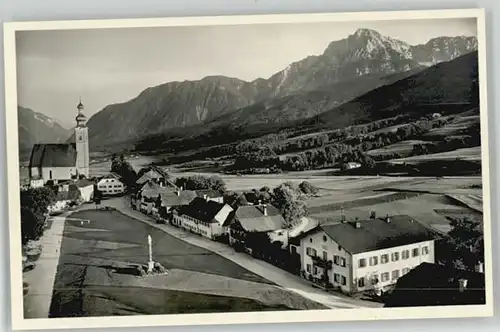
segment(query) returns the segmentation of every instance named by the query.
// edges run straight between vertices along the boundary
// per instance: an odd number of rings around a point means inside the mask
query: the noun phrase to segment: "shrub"
[[[309,182],[307,181],[303,181],[303,182],[299,184],[299,188],[301,191],[303,193],[307,195],[314,195],[318,193],[318,189]]]

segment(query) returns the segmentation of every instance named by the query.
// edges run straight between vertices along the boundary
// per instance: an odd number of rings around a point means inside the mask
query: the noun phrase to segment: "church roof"
[[[76,165],[77,153],[75,144],[55,144],[52,143],[48,144],[35,144],[33,147],[30,159],[29,167],[75,167]]]

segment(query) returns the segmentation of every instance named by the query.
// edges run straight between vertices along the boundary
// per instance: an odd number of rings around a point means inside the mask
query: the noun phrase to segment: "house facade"
[[[126,185],[122,182],[120,177],[117,174],[111,173],[110,174],[100,179],[97,184],[97,188],[102,194],[107,196],[120,195],[126,192]]]
[[[303,235],[300,239],[299,253],[304,277],[310,280],[321,280],[347,293],[356,293],[370,290],[383,291],[393,286],[401,276],[406,274],[413,268],[424,262],[433,263],[435,255],[434,242],[436,237],[428,228],[407,216],[394,216],[388,219],[370,219],[365,221],[349,222],[331,225],[323,225]]]
[[[224,235],[226,231],[224,224],[230,217],[233,210],[229,205],[220,203],[197,197],[191,203],[176,210],[174,209],[172,223],[173,225],[184,229],[193,233],[198,234],[211,239],[214,239],[218,236]]]

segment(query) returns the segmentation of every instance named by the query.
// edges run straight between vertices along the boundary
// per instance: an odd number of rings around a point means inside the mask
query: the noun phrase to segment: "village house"
[[[75,180],[81,177],[89,178],[89,153],[88,130],[86,123],[86,118],[83,112],[84,107],[81,101],[77,106],[78,113],[76,117],[75,138],[75,142],[64,144],[55,143],[41,144],[35,144],[32,149],[29,164],[29,171],[30,185],[33,187],[40,187],[46,184],[56,184],[61,181]]]
[[[215,239],[219,236],[224,235],[226,231],[224,224],[231,216],[233,210],[229,205],[216,202],[206,199],[196,197],[189,205],[183,206],[178,209],[174,210],[172,224],[176,226],[211,239]]]
[[[94,182],[87,179],[79,179],[75,184],[78,188],[80,192],[82,201],[85,202],[90,202],[93,200],[94,196],[94,188],[95,184]]]
[[[377,292],[385,290],[394,285],[401,276],[406,274],[413,268],[424,262],[434,263],[435,254],[434,249],[435,234],[426,227],[408,215],[399,215],[390,217],[369,219],[362,221],[343,222],[330,225],[322,225],[300,236],[300,253],[303,276],[310,280],[320,280],[342,290],[347,293],[355,293],[373,290]]]
[[[158,221],[164,223],[171,220],[172,213],[174,208],[179,208],[183,206],[189,205],[196,195],[193,191],[180,191],[175,192],[164,192],[159,194],[152,209],[152,214],[156,217]]]
[[[227,222],[224,226],[229,228],[229,244],[233,246],[238,245],[245,245],[246,238],[249,233],[257,232],[258,233],[268,233],[272,237],[283,235],[285,231],[283,229],[285,225],[285,221],[278,209],[269,204],[262,204],[264,205],[243,206],[239,206],[236,210],[232,219]]]
[[[442,305],[477,305],[486,303],[485,284],[485,278],[483,268],[483,264],[479,263],[475,271],[468,271],[442,265],[427,263],[422,263],[400,278],[399,278],[393,291],[389,294],[385,300],[385,307],[435,306]]]
[[[111,173],[98,180],[97,184],[97,188],[103,195],[108,196],[121,195],[126,191],[126,187],[121,178],[117,173]]]
[[[166,186],[172,188],[177,189],[176,185],[168,179],[169,175],[160,168],[156,166],[149,166],[142,169],[138,172],[139,177],[136,181],[137,187],[142,187],[145,183],[149,182],[150,183],[154,183],[162,187]]]

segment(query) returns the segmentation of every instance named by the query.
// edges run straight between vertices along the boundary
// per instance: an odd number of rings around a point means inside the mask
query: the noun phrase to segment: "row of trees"
[[[180,177],[176,179],[175,184],[179,187],[181,187],[186,190],[201,190],[205,189],[216,190],[222,192],[226,191],[226,185],[224,181],[218,175],[211,176],[193,175],[195,176],[184,177]]]

